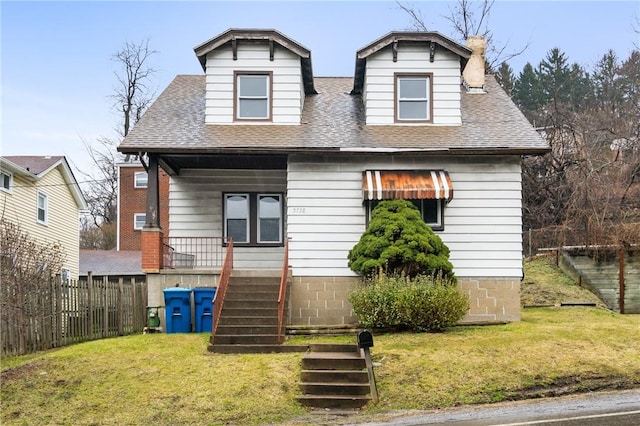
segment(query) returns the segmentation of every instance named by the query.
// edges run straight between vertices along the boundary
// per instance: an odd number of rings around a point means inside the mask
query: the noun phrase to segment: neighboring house
[[[118,199],[117,251],[141,251],[141,231],[146,221],[146,207],[147,173],[140,162],[125,162],[118,165]],[[168,205],[169,178],[166,172],[160,171],[159,176],[160,210],[160,223],[162,228],[168,230],[168,217],[169,213]]]
[[[87,207],[82,193],[65,157],[61,156],[2,156],[0,160],[0,214],[3,219],[16,224],[25,232],[41,243],[60,243],[66,255],[66,261],[61,272],[62,276],[77,280],[79,268],[79,212]]]
[[[310,50],[275,30],[231,29],[194,48],[205,75],[177,75],[119,146],[119,152],[148,155],[149,171],[147,221],[142,232],[142,267],[148,274],[149,304],[162,304],[162,289],[177,284],[192,286],[217,280],[219,265],[206,250],[224,250],[224,239],[234,237],[234,270],[280,270],[287,240],[291,276],[289,323],[293,325],[339,325],[356,323],[347,296],[361,280],[347,267],[347,254],[363,234],[371,210],[380,199],[401,198],[411,199],[448,247],[460,288],[470,297],[471,308],[463,323],[486,323],[519,320],[523,254],[522,249],[521,155],[545,154],[550,149],[492,77],[485,76],[482,38],[475,52],[435,32],[392,32],[355,52],[355,76],[349,77],[314,78]],[[159,220],[159,168],[170,175],[168,230]],[[182,265],[174,264],[178,254]]]

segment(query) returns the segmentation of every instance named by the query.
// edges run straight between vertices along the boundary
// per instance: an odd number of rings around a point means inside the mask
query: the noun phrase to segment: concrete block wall
[[[470,310],[460,322],[460,324],[485,324],[520,321],[521,317],[520,284],[520,278],[458,278],[458,285],[463,292],[469,297],[470,306]]]
[[[290,290],[289,319],[291,325],[304,326],[333,326],[354,325],[357,321],[348,299],[349,294],[362,280],[358,277],[302,277],[293,277]]]
[[[362,280],[358,277],[299,277],[293,277],[290,293],[289,314],[290,325],[297,326],[333,326],[356,325],[357,321],[348,299],[349,294]],[[458,284],[462,291],[469,297],[470,309],[466,316],[461,320],[459,324],[487,324],[520,321],[520,278],[481,278],[477,279],[461,278]]]

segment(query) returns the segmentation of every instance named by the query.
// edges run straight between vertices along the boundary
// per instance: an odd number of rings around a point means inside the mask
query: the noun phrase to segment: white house
[[[298,325],[347,325],[356,322],[346,297],[360,279],[347,266],[347,252],[357,243],[366,226],[369,211],[378,199],[407,197],[420,207],[424,218],[448,246],[459,285],[470,296],[471,308],[463,322],[484,323],[520,320],[520,282],[522,275],[521,155],[544,154],[550,149],[490,74],[485,77],[482,39],[474,51],[434,32],[392,32],[355,52],[355,75],[351,77],[313,77],[310,50],[275,30],[231,29],[194,48],[204,75],[177,75],[117,149],[122,153],[147,154],[149,172],[146,223],[143,233],[143,268],[148,272],[150,304],[160,303],[162,288],[176,285],[195,286],[217,280],[225,238],[234,237],[234,270],[277,271],[282,267],[287,239],[290,276],[289,324]],[[157,189],[158,166],[170,175],[168,230],[160,228]]]

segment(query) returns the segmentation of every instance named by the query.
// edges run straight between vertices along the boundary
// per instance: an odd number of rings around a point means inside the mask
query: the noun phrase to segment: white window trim
[[[249,244],[251,241],[250,225],[251,221],[251,208],[250,193],[225,193],[224,196],[224,234],[225,238],[228,238],[228,228],[227,224],[229,219],[246,219],[246,227],[245,234],[248,240],[244,241],[234,241],[234,243],[245,244]],[[247,216],[244,218],[230,218],[228,214],[227,207],[227,199],[235,196],[240,196],[245,197],[246,205],[247,211],[246,209]]]
[[[235,120],[258,120],[260,121],[271,120],[272,94],[271,86],[272,82],[272,74],[269,72],[237,72],[235,75],[235,85],[236,89],[235,100]],[[241,84],[240,82],[242,77],[253,77],[264,77],[266,86],[265,88],[266,94],[265,96],[241,96]],[[240,105],[242,99],[266,100],[267,105],[266,112],[266,116],[262,117],[252,116],[242,116]]]
[[[4,171],[0,171],[0,177],[2,180],[0,187],[0,190],[10,193],[12,192],[13,182],[13,176],[11,173]],[[9,182],[9,187],[7,188],[4,187],[4,176],[8,176]]]
[[[263,244],[278,244],[282,243],[282,238],[283,234],[282,230],[283,218],[282,199],[282,195],[277,193],[257,193],[256,198],[258,207],[257,208],[257,215],[256,219],[257,223],[257,242]],[[262,218],[260,212],[260,198],[264,196],[273,197],[279,199],[279,213],[278,217],[279,222],[278,227],[278,240],[263,241],[260,239],[261,233],[261,220]],[[265,219],[274,219],[274,217],[265,217]]]
[[[418,74],[414,75],[408,74],[399,74],[395,76],[396,80],[396,105],[395,107],[396,121],[401,122],[432,122],[432,100],[433,96],[432,91],[432,82],[433,76],[430,74]],[[426,97],[410,97],[400,98],[400,81],[404,79],[420,79],[426,81]],[[403,118],[400,114],[400,104],[403,102],[425,102],[426,106],[426,118]]]
[[[133,226],[134,230],[142,230],[144,227],[144,223],[146,223],[146,213],[134,213],[133,220]],[[145,220],[142,226],[138,226],[138,220],[136,219],[141,216],[145,218]]]
[[[44,225],[48,224],[49,211],[48,206],[48,198],[47,194],[41,191],[37,191],[36,204],[36,216],[37,222]],[[40,220],[40,210],[43,210],[44,214],[44,220]],[[41,209],[40,202],[42,198],[44,206]]]
[[[134,188],[147,188],[148,184],[148,176],[147,172],[135,172],[134,175]],[[139,183],[139,178],[137,177],[144,175],[145,177],[145,181],[144,185]]]

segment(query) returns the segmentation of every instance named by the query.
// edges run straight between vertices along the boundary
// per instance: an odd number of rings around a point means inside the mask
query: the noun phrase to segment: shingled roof
[[[484,94],[471,94],[461,91],[462,126],[450,126],[366,125],[361,96],[349,94],[353,86],[353,78],[339,77],[314,78],[318,94],[306,97],[300,125],[205,125],[205,77],[198,75],[178,75],[159,97],[117,149],[126,153],[148,152],[153,153],[275,153],[315,151],[322,152],[361,151],[384,152],[415,151],[441,153],[538,154],[548,152],[548,146],[498,84],[493,76],[487,76]]]

